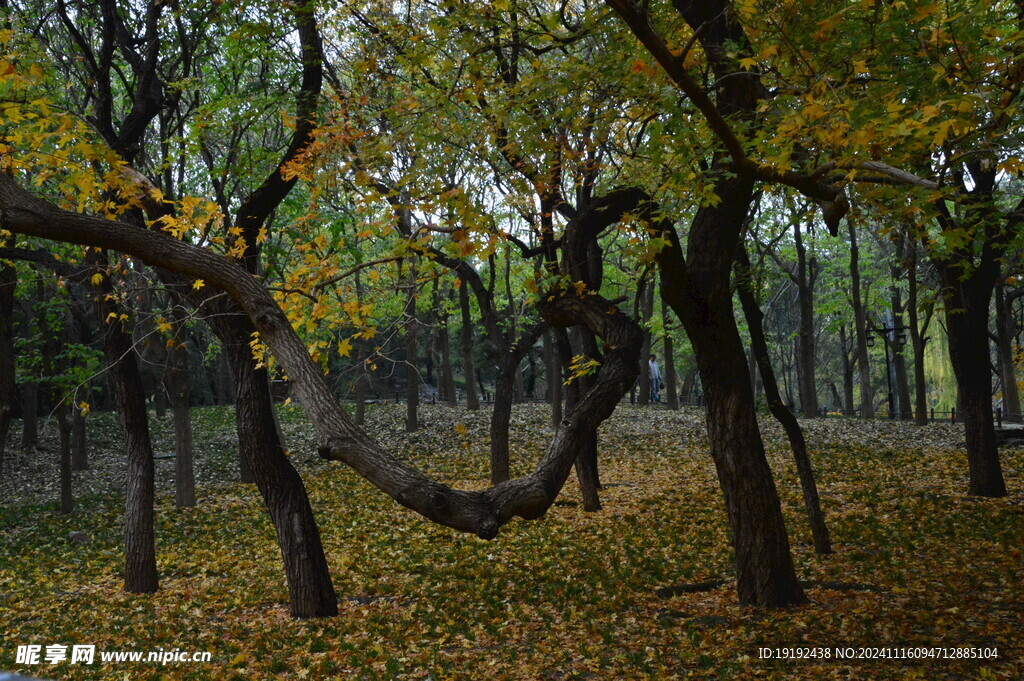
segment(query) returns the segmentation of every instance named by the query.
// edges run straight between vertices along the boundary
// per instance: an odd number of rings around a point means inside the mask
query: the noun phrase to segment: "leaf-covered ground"
[[[815,557],[803,518],[795,470],[779,429],[764,424],[800,575],[808,584],[809,606],[775,611],[742,608],[735,601],[724,512],[698,413],[622,407],[601,432],[604,511],[583,514],[574,481],[542,521],[512,523],[491,543],[436,527],[394,504],[341,465],[319,461],[300,411],[284,409],[284,427],[318,515],[342,612],[336,619],[291,621],[273,532],[255,489],[234,482],[232,419],[223,409],[195,410],[200,507],[183,511],[172,508],[170,460],[159,460],[158,556],[162,590],[152,597],[121,592],[121,466],[114,423],[104,414],[91,419],[95,469],[78,475],[79,509],[63,518],[51,503],[52,453],[20,464],[21,473],[4,487],[0,532],[0,668],[51,678],[553,679],[711,678],[962,679],[1024,677],[1024,557],[1024,451],[1003,450],[1010,497],[998,500],[968,498],[961,428],[946,423],[926,427],[832,419],[805,423],[837,554]],[[427,406],[421,433],[398,433],[403,408],[383,405],[372,412],[368,428],[402,455],[449,481],[476,488],[485,485],[487,414]],[[998,659],[762,660],[758,648],[788,646],[908,646],[997,648]],[[212,652],[212,662],[15,665],[17,645],[95,644],[100,651],[186,650]],[[541,453],[550,432],[544,406],[517,406],[512,430],[517,469],[524,472]],[[169,450],[165,422],[157,424],[158,454]],[[90,534],[84,545],[68,539],[75,530]]]

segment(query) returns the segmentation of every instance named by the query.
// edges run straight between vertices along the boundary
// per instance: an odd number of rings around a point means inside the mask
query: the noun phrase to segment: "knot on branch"
[[[485,540],[489,540],[493,539],[497,536],[500,526],[496,518],[492,515],[488,515],[480,519],[474,531],[478,537]]]
[[[447,511],[450,505],[450,490],[444,487],[438,486],[430,491],[429,496],[429,501],[434,511],[439,514]]]

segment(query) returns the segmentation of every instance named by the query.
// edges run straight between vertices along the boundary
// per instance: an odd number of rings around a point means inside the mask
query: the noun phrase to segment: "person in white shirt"
[[[649,359],[650,395],[650,402],[660,402],[659,392],[661,384],[661,377],[655,354],[651,354]]]

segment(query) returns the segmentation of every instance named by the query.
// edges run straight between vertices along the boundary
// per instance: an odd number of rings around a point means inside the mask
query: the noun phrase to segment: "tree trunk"
[[[514,374],[518,371],[518,358],[508,347],[500,348],[499,365],[494,390],[494,398],[492,415],[490,423],[490,468],[492,485],[508,480],[510,476],[509,430],[513,397]]]
[[[871,380],[867,341],[867,327],[861,291],[861,285],[859,265],[859,250],[857,244],[856,229],[853,221],[849,219],[847,221],[850,246],[851,302],[855,320],[856,344],[856,355],[861,404],[860,406],[861,418],[870,419],[874,417],[873,394]]]
[[[969,494],[992,497],[1007,496],[995,438],[992,410],[988,328],[989,302],[991,288],[978,281],[985,273],[978,269],[967,279],[960,277],[958,269],[940,268],[943,281],[950,360],[957,380],[959,398],[962,403],[959,412],[964,420],[969,472]]]
[[[552,330],[545,333],[543,337],[546,375],[546,381],[548,385],[548,397],[551,408],[551,418],[552,426],[557,428],[562,420],[563,410],[563,394],[562,364],[557,353],[553,336],[557,332]]]
[[[929,417],[928,412],[924,360],[925,339],[924,335],[927,324],[927,320],[923,323],[919,320],[917,250],[916,244],[912,242],[908,245],[908,263],[907,268],[908,290],[908,323],[912,348],[914,355],[915,418],[915,422],[919,425],[927,425]]]
[[[594,512],[601,510],[599,491],[600,482],[598,477],[596,432],[585,434],[581,442],[575,459],[574,466],[581,492],[583,511]],[[555,336],[560,362],[567,372],[574,355],[569,333],[562,329],[555,329]],[[570,413],[576,408],[587,389],[585,382],[589,378],[585,376],[572,381],[567,387],[565,410]],[[575,338],[583,346],[583,331],[576,329]],[[586,353],[594,348],[582,347],[581,352]]]
[[[1016,380],[1016,375],[1012,340],[1015,335],[1015,321],[1007,303],[1005,293],[1005,286],[1001,275],[996,281],[995,292],[996,326],[997,350],[1000,361],[1004,419],[1010,422],[1018,423],[1022,421],[1020,398]]]
[[[716,195],[722,200],[716,207],[702,206],[693,218],[688,239],[688,254],[685,258],[673,226],[667,225],[663,231],[670,243],[658,253],[668,303],[683,323],[693,345],[706,401],[709,444],[726,504],[734,548],[738,598],[741,604],[776,606],[806,602],[794,569],[778,496],[758,427],[743,347],[734,318],[730,283],[733,262],[753,193],[753,183],[747,179],[720,179],[716,183]]]
[[[418,324],[416,306],[416,268],[414,260],[410,260],[407,282],[408,292],[404,314],[406,330],[405,346],[406,358],[406,421],[405,428],[406,432],[414,432],[418,430],[419,382],[417,347]]]
[[[14,299],[17,280],[15,267],[8,264],[0,264],[0,480],[4,479],[6,470],[5,463],[6,445],[14,408],[15,382],[14,328]]]
[[[38,383],[34,381],[29,381],[23,384],[22,393],[22,425],[21,448],[24,452],[34,450],[38,444],[38,421],[39,399]]]
[[[275,425],[266,368],[256,369],[249,342],[254,326],[231,304],[231,310],[207,316],[221,341],[233,376],[239,449],[260,491],[275,527],[285,569],[292,616],[301,618],[337,615],[337,602],[319,533],[303,483],[286,454]]]
[[[76,393],[75,403],[71,406],[71,436],[72,470],[77,471],[87,470],[89,466],[88,455],[88,448],[86,432],[86,418],[81,409],[78,405],[83,402],[87,402],[88,389],[79,389]]]
[[[459,287],[459,297],[462,327],[461,332],[462,366],[466,392],[467,410],[474,411],[479,409],[479,399],[474,381],[477,374],[474,361],[473,332],[473,323],[470,310],[470,304],[468,286],[468,282],[462,281]]]
[[[72,485],[72,442],[71,425],[68,421],[68,405],[58,397],[58,401],[55,408],[59,434],[59,513],[64,514],[71,514],[74,509],[74,501]]]
[[[356,359],[355,398],[354,422],[358,425],[363,425],[365,421],[365,413],[367,386],[367,351],[366,344],[361,338],[357,343]]]
[[[839,327],[839,347],[841,363],[841,370],[843,378],[843,398],[842,407],[844,415],[851,416],[854,414],[854,386],[853,375],[854,371],[853,364],[850,360],[849,345],[846,334],[846,329],[845,324]]]
[[[674,352],[670,321],[664,296],[661,297],[661,311],[664,333],[663,349],[667,398],[667,407],[672,410],[678,410],[680,406],[678,392],[678,380],[674,362]],[[662,281],[662,288],[666,285]]]
[[[451,359],[450,340],[448,324],[449,314],[444,310],[438,328],[438,340],[437,347],[441,360],[441,387],[444,401],[450,406],[455,407],[459,405],[456,392],[453,367]]]
[[[899,334],[895,334],[892,344],[894,377],[896,382],[895,391],[899,404],[898,411],[900,420],[909,420],[913,418],[911,404],[908,374],[902,345],[899,341]],[[892,303],[893,309],[893,327],[903,327],[902,306],[898,291],[893,291]]]
[[[368,345],[366,339],[356,339],[356,352],[355,405],[354,422],[358,425],[363,425],[365,420],[365,413],[367,386],[369,380],[367,363],[368,357]],[[354,279],[357,301],[361,306],[363,298],[363,288],[360,273],[356,270]]]
[[[173,413],[175,448],[175,505],[180,508],[196,506],[193,458],[193,444],[190,409],[188,347],[186,340],[186,328],[187,312],[178,301],[172,301],[174,305],[172,312],[172,326],[174,346],[169,349],[167,360],[168,376],[167,380]]]
[[[154,507],[154,465],[145,400],[145,391],[133,347],[133,339],[120,319],[121,311],[114,303],[113,289],[108,276],[104,276],[101,284],[92,286],[94,298],[93,306],[102,335],[104,352],[119,414],[128,461],[125,515],[125,589],[130,592],[151,593],[158,589],[158,579],[155,552]],[[89,248],[85,261],[98,271],[106,271],[108,256]]]
[[[766,398],[770,411],[784,429],[789,440],[796,464],[801,485],[806,510],[816,552],[820,555],[832,553],[831,543],[824,516],[820,504],[815,477],[802,430],[796,418],[783,403],[771,363],[768,347],[763,330],[763,315],[755,299],[750,283],[750,263],[746,252],[741,244],[737,254],[737,289],[744,312],[751,339],[751,344],[761,376]]]
[[[696,377],[697,373],[697,368],[694,366],[689,368],[685,374],[681,390],[681,395],[684,400],[692,403],[694,395]]]
[[[797,264],[796,277],[799,313],[799,330],[797,340],[797,356],[800,397],[804,418],[815,418],[818,414],[818,404],[815,365],[816,352],[814,326],[814,290],[816,261],[813,255],[809,258],[803,240],[799,220],[792,222],[797,255]]]
[[[640,298],[638,307],[640,312],[638,321],[644,330],[644,342],[641,353],[639,372],[639,381],[637,403],[642,406],[647,406],[651,401],[651,378],[649,366],[649,359],[651,354],[652,340],[649,325],[651,321],[653,302],[653,282],[645,278],[641,282],[637,294]]]

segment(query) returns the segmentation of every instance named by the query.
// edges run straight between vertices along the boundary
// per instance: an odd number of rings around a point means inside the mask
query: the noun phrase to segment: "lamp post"
[[[903,326],[882,327],[870,328],[867,330],[876,334],[883,340],[885,352],[886,371],[888,394],[889,419],[895,419],[895,413],[894,396],[892,383],[889,346],[890,342],[894,342],[897,347],[903,347],[907,342],[907,334],[908,328]],[[869,335],[867,339],[866,344],[870,347],[874,347],[874,338]]]

